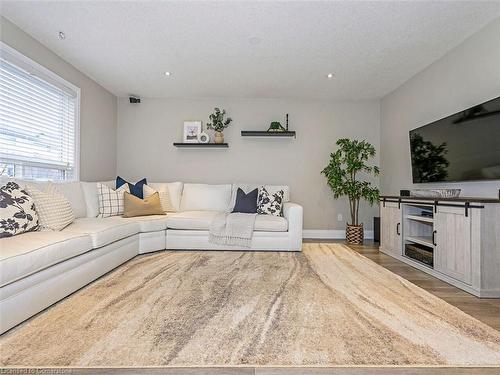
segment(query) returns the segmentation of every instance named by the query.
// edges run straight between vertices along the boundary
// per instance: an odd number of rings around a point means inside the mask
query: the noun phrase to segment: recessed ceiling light
[[[167,71],[165,72],[164,73],[165,76],[170,76],[171,74],[171,73]]]
[[[328,78],[330,79],[334,77],[334,74],[332,73],[328,73],[327,75],[327,79]]]
[[[61,40],[64,40],[66,37],[64,32],[62,31],[61,30],[58,34],[58,38]]]
[[[249,43],[253,45],[255,45],[260,44],[262,40],[260,39],[262,38],[257,37],[253,36],[255,37],[250,37],[249,39]]]

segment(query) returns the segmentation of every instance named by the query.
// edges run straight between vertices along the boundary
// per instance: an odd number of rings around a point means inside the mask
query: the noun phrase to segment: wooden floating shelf
[[[176,147],[185,148],[227,148],[229,147],[228,143],[223,143],[219,144],[215,143],[174,143],[172,144]]]
[[[294,131],[241,131],[241,136],[248,137],[296,137],[296,132]]]

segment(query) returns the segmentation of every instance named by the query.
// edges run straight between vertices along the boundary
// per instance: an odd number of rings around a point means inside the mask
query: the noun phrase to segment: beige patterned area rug
[[[500,364],[500,333],[346,247],[338,244],[305,244],[302,253],[252,252],[162,252],[136,258],[24,324],[0,337],[0,361],[1,365],[58,366],[253,365],[314,365],[483,365]]]

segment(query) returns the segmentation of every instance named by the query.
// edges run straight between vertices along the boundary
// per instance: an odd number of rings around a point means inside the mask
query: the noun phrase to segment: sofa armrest
[[[288,223],[288,231],[290,236],[291,244],[291,250],[300,251],[302,247],[303,216],[303,209],[301,205],[295,203],[289,202],[283,203],[283,216],[287,219]]]

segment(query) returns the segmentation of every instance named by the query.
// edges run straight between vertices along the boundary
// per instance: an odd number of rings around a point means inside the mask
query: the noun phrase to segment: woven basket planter
[[[347,224],[346,233],[346,240],[348,244],[362,245],[364,240],[364,231],[363,224],[359,225],[353,225]]]

